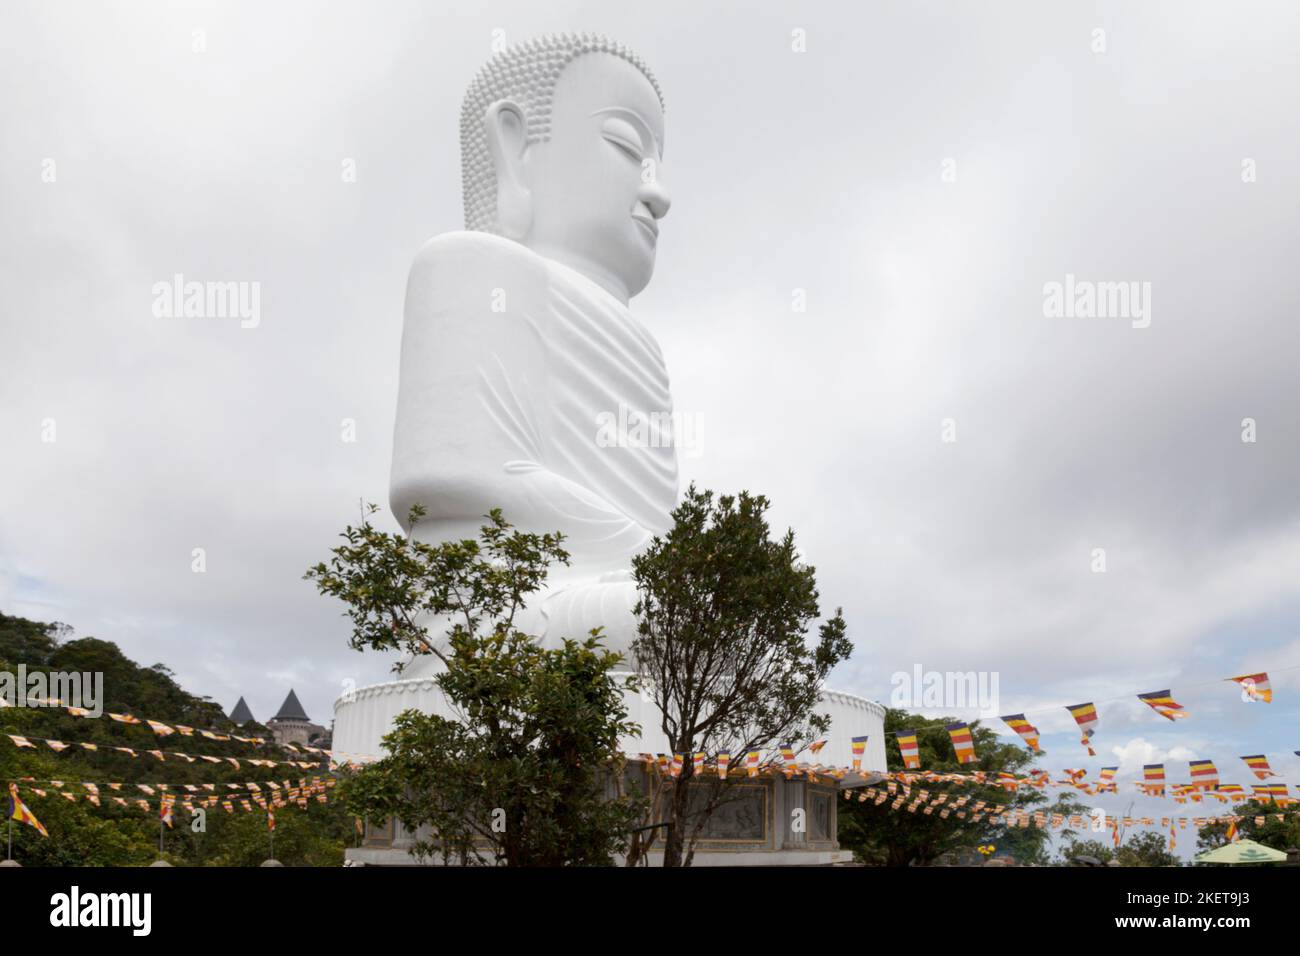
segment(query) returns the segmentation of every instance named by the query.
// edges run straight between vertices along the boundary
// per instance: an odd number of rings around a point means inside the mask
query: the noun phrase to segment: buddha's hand
[[[644,549],[653,538],[652,532],[639,524],[624,511],[595,492],[532,461],[515,460],[505,463],[505,471],[516,483],[517,514],[527,516],[527,525],[562,531],[566,537],[565,544],[576,564],[594,561],[607,567],[626,568],[632,556]]]

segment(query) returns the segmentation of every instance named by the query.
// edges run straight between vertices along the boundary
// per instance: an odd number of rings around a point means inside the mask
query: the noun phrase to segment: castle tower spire
[[[256,722],[252,713],[243,696],[241,696],[237,703],[229,714],[229,719],[237,724]]]

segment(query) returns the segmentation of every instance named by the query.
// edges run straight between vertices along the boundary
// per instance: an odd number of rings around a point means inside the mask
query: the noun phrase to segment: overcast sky
[[[327,724],[342,682],[383,680],[391,662],[348,650],[346,621],[301,578],[365,499],[386,504],[405,275],[422,240],[461,227],[457,126],[460,97],[500,29],[509,42],[559,30],[600,30],[635,47],[655,70],[668,104],[665,170],[674,196],[652,285],[632,306],[662,343],[678,409],[699,423],[699,453],[681,460],[682,483],[765,492],[816,568],[826,609],[843,604],[857,650],[832,683],[883,700],[896,670],[996,670],[1002,713],[1035,709],[1054,767],[1144,763],[1214,757],[1225,779],[1249,783],[1238,755],[1263,751],[1294,773],[1300,653],[1300,412],[1297,408],[1297,199],[1300,195],[1300,8],[1288,3],[685,3],[420,3],[8,3],[0,38],[0,441],[0,608],[115,641],[141,663],[167,662],[187,688],[230,706],[241,693],[264,720],[293,686],[312,717]],[[261,320],[156,318],[152,286],[174,276],[261,283]],[[1044,283],[1078,280],[1150,283],[1150,322],[1044,315]],[[1098,759],[1087,760],[1061,704],[1117,698],[1103,706]],[[1261,668],[1273,672],[1277,703],[1250,707],[1216,679]],[[1127,696],[1170,686],[1193,717],[1171,726]],[[1242,419],[1256,420],[1257,442],[1242,442]],[[207,573],[191,572],[196,547],[206,549]],[[357,441],[339,439],[344,418],[356,420]],[[1093,572],[1094,548],[1105,548],[1106,573]]]

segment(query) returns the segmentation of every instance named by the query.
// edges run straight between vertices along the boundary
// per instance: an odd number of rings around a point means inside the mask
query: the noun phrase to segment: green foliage
[[[349,645],[358,650],[398,651],[416,655],[434,654],[445,659],[445,647],[430,639],[426,625],[430,619],[449,619],[459,632],[478,635],[488,623],[492,628],[509,629],[526,596],[540,590],[552,563],[568,564],[560,533],[539,535],[513,532],[499,509],[492,510],[479,538],[431,545],[397,533],[384,533],[364,518],[358,527],[348,526],[341,535],[346,543],[332,550],[330,561],[317,564],[304,575],[321,593],[342,600],[353,626]],[[411,508],[409,525],[413,528],[426,512],[419,505]],[[367,505],[366,515],[377,513],[378,505]]]
[[[0,661],[10,661],[14,663],[26,663],[29,667],[46,665],[49,659],[69,630],[66,625],[55,623],[48,624],[35,622],[0,612]]]
[[[220,795],[230,794],[224,783],[321,776],[324,769],[239,767],[170,757],[161,762],[145,752],[158,749],[244,758],[302,759],[271,745],[256,749],[240,742],[176,736],[161,742],[148,727],[72,716],[57,708],[17,707],[0,709],[0,731],[36,738],[98,744],[96,753],[74,746],[58,754],[44,747],[23,750],[0,738],[0,790],[23,778],[67,781],[67,791],[81,792],[80,783],[217,784]],[[0,614],[0,670],[13,672],[20,663],[31,671],[103,673],[104,709],[202,729],[270,738],[269,730],[256,724],[235,729],[215,702],[186,693],[163,664],[143,668],[125,656],[114,643],[89,637],[71,640],[66,626],[40,623]],[[14,857],[26,866],[145,866],[158,856],[157,798],[130,786],[119,793],[101,787],[101,807],[80,798],[73,804],[57,794],[49,783],[37,783],[48,792],[43,799],[24,789],[22,797],[50,834],[48,839],[24,824],[13,827]],[[264,812],[206,810],[206,832],[194,832],[192,818],[178,805],[173,829],[165,831],[165,857],[177,865],[258,865],[269,853]],[[306,810],[293,806],[277,811],[276,857],[287,865],[338,865],[352,830],[352,821],[338,802],[320,805],[313,799]],[[142,797],[151,801],[148,813],[132,802]],[[120,746],[137,750],[137,758],[111,749]],[[132,801],[126,808],[111,802],[112,795]],[[241,834],[257,834],[243,844]]]
[[[1108,864],[1115,858],[1116,852],[1112,842],[1093,839],[1080,839],[1074,831],[1065,831],[1059,858],[1061,863],[1066,864],[1085,856],[1094,858],[1103,864]]]
[[[842,803],[839,818],[839,843],[864,862],[889,866],[928,865],[943,856],[990,843],[999,855],[1013,856],[1020,864],[1045,863],[1048,832],[1033,826],[1021,828],[988,821],[987,816],[976,823],[969,811],[963,820],[954,813],[943,819],[937,811],[928,815],[919,809],[913,814],[902,808],[891,811],[888,800],[877,807],[872,800],[861,802],[855,799]],[[924,718],[893,707],[886,712],[884,727],[886,735],[905,730],[916,732],[922,768],[942,772],[982,770],[995,774],[999,772],[1023,773],[1035,756],[1023,747],[1001,741],[997,734],[975,722],[971,727],[978,763],[959,765],[946,727],[954,718]],[[1037,790],[1021,788],[1011,792],[989,784],[928,782],[916,785],[932,793],[931,804],[940,793],[948,793],[950,805],[958,795],[968,794],[972,804],[981,799],[990,807],[1025,808],[1043,803],[1047,799]],[[1046,811],[1067,814],[1081,812],[1072,798],[1064,798]],[[904,769],[897,747],[887,749],[887,769],[893,773]]]
[[[344,601],[353,624],[352,647],[436,655],[446,666],[435,680],[460,719],[409,710],[399,715],[384,742],[389,755],[351,775],[338,789],[356,814],[373,819],[395,818],[418,837],[414,850],[419,856],[440,855],[445,861],[532,866],[609,864],[645,811],[641,800],[617,792],[621,773],[620,736],[637,732],[627,720],[621,686],[612,674],[621,657],[600,646],[598,631],[580,641],[567,639],[547,650],[512,624],[525,599],[542,587],[550,563],[568,561],[558,534],[538,535],[514,531],[498,511],[492,511],[479,539],[430,545],[375,530],[367,521],[342,533],[346,543],[306,575],[324,593]],[[447,624],[444,639],[429,638],[422,623],[432,619]]]
[[[219,866],[258,866],[272,854],[272,843],[266,813],[256,806],[253,812],[238,810],[230,814],[215,808],[206,813],[207,832],[196,832],[182,813],[178,813],[175,833],[167,835],[171,862]],[[296,806],[275,809],[274,858],[289,866],[333,867],[342,865],[345,848],[354,835],[353,820],[332,792],[329,803],[321,804],[312,798],[304,809]]]
[[[632,648],[639,670],[662,713],[662,729],[674,753],[738,754],[812,740],[828,731],[830,717],[816,712],[825,676],[852,651],[841,611],[820,625],[818,639],[809,644],[806,631],[820,613],[814,568],[800,563],[792,530],[774,540],[767,521],[768,500],[760,495],[718,496],[691,485],[672,515],[674,526],[632,561],[638,592],[638,636]],[[692,763],[688,760],[663,809],[675,825],[665,847],[665,866],[689,864],[696,840],[725,789],[717,785],[700,808],[688,814]]]
[[[1181,860],[1168,849],[1168,837],[1164,832],[1148,829],[1124,837],[1116,857],[1122,866],[1135,867],[1161,867],[1181,865]]]

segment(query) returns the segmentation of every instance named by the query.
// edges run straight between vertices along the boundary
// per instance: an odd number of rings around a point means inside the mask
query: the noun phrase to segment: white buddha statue
[[[476,537],[488,510],[499,506],[507,520],[527,531],[563,531],[571,565],[553,569],[546,591],[534,597],[519,626],[550,645],[603,626],[606,646],[626,654],[635,635],[630,558],[668,528],[677,493],[677,462],[672,437],[660,429],[672,416],[668,377],[657,342],[627,306],[651,279],[660,222],[671,205],[663,178],[664,115],[661,94],[647,66],[623,45],[592,35],[562,35],[532,41],[497,54],[479,73],[465,97],[460,121],[466,231],[440,235],[422,246],[411,269],[406,296],[390,504],[401,522],[417,502],[428,512],[413,532],[424,542]],[[600,441],[602,420],[654,421],[653,441]],[[437,667],[434,658],[420,658],[406,673],[419,677]]]

